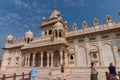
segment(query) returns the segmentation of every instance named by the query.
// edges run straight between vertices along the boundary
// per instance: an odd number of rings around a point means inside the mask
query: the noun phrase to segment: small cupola
[[[25,33],[25,42],[29,43],[34,39],[34,35],[32,31],[31,33],[30,29],[29,31]]]
[[[72,28],[73,26],[73,30],[77,30],[77,24],[75,23],[73,23]]]
[[[82,23],[82,27],[83,29],[87,28],[87,22],[84,20]]]
[[[109,15],[108,14],[105,18],[106,24],[113,22],[112,21],[112,17]]]
[[[97,18],[94,18],[93,21],[93,26],[95,26],[99,25],[99,23]]]
[[[54,38],[57,38],[64,37],[64,34],[65,32],[63,24],[60,22],[58,22],[55,24],[54,24],[53,28],[54,26],[53,32]]]
[[[8,35],[6,39],[6,42],[9,43],[13,43],[13,36],[12,35]]]
[[[54,29],[59,29],[63,30],[64,28],[62,23],[58,21],[55,25],[54,23]]]

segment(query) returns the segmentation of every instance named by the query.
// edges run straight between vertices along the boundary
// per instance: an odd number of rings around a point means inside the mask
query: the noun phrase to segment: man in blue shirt
[[[116,76],[117,74],[116,69],[115,65],[114,67],[112,63],[110,63],[109,69],[109,73],[113,76],[115,80],[117,80]]]
[[[35,68],[35,64],[31,70],[30,69],[31,76],[31,80],[38,80],[36,79],[37,77],[37,73],[39,71]]]

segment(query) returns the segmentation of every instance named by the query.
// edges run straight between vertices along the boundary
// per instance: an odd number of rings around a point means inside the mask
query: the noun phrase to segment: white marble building
[[[73,25],[73,29],[71,32],[69,29],[66,21],[63,20],[60,12],[56,9],[54,9],[51,15],[47,21],[45,17],[42,18],[42,23],[39,27],[41,30],[41,36],[37,38],[34,38],[34,34],[30,31],[26,32],[24,38],[20,40],[15,40],[13,36],[12,35],[8,35],[5,46],[3,49],[4,51],[2,62],[2,66],[1,64],[2,69],[15,68],[31,68],[31,66],[35,64],[37,68],[44,69],[51,68],[55,69],[59,67],[60,67],[61,64],[64,64],[66,69],[68,68],[71,69],[87,69],[91,66],[90,65],[91,62],[95,62],[97,67],[101,69],[102,68],[108,67],[110,62],[114,63],[119,69],[120,67],[120,22],[112,22],[112,20],[111,16],[107,15],[105,18],[106,23],[102,25],[99,25],[98,19],[94,18],[92,27],[88,27],[86,21],[83,21],[82,25],[82,29],[77,29],[77,25],[75,22]]]

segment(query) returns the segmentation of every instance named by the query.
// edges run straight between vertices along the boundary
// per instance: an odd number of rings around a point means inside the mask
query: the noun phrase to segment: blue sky
[[[6,37],[8,36],[6,35],[12,34],[16,39],[18,38],[22,38],[24,35],[26,31],[30,30],[34,32],[35,37],[39,37],[40,35],[40,31],[38,27],[41,23],[41,18],[45,16],[46,18],[47,19],[48,19],[52,12],[55,5],[56,5],[58,10],[61,12],[63,19],[67,21],[70,29],[72,29],[72,25],[73,23],[77,23],[79,30],[81,27],[82,21],[85,20],[87,21],[89,27],[93,25],[93,18],[97,18],[99,20],[99,24],[104,24],[105,22],[105,16],[108,15],[112,16],[113,21],[120,21],[120,16],[118,16],[118,11],[120,11],[120,0],[0,0],[0,48],[4,47]],[[0,50],[0,58],[2,58],[2,50]]]

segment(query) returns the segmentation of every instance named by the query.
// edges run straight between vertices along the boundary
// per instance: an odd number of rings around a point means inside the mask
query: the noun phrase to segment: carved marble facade
[[[88,27],[86,21],[83,21],[82,26],[83,29],[77,29],[77,25],[75,22],[73,25],[73,29],[71,32],[69,29],[66,21],[63,20],[60,12],[56,9],[55,8],[48,20],[47,21],[45,17],[42,18],[42,24],[39,28],[41,29],[41,37],[35,38],[34,39],[34,34],[30,31],[26,32],[24,38],[20,40],[16,41],[15,41],[13,36],[11,35],[7,36],[5,47],[3,48],[4,52],[2,62],[2,68],[11,67],[30,67],[34,65],[41,68],[42,67],[46,67],[44,68],[51,67],[60,67],[61,64],[63,64],[67,67],[89,67],[91,62],[95,62],[98,67],[108,67],[110,62],[114,63],[117,67],[120,67],[120,23],[118,22],[112,22],[112,19],[108,14],[105,19],[107,23],[103,25],[99,25],[99,21],[95,18],[93,22],[93,27]]]

